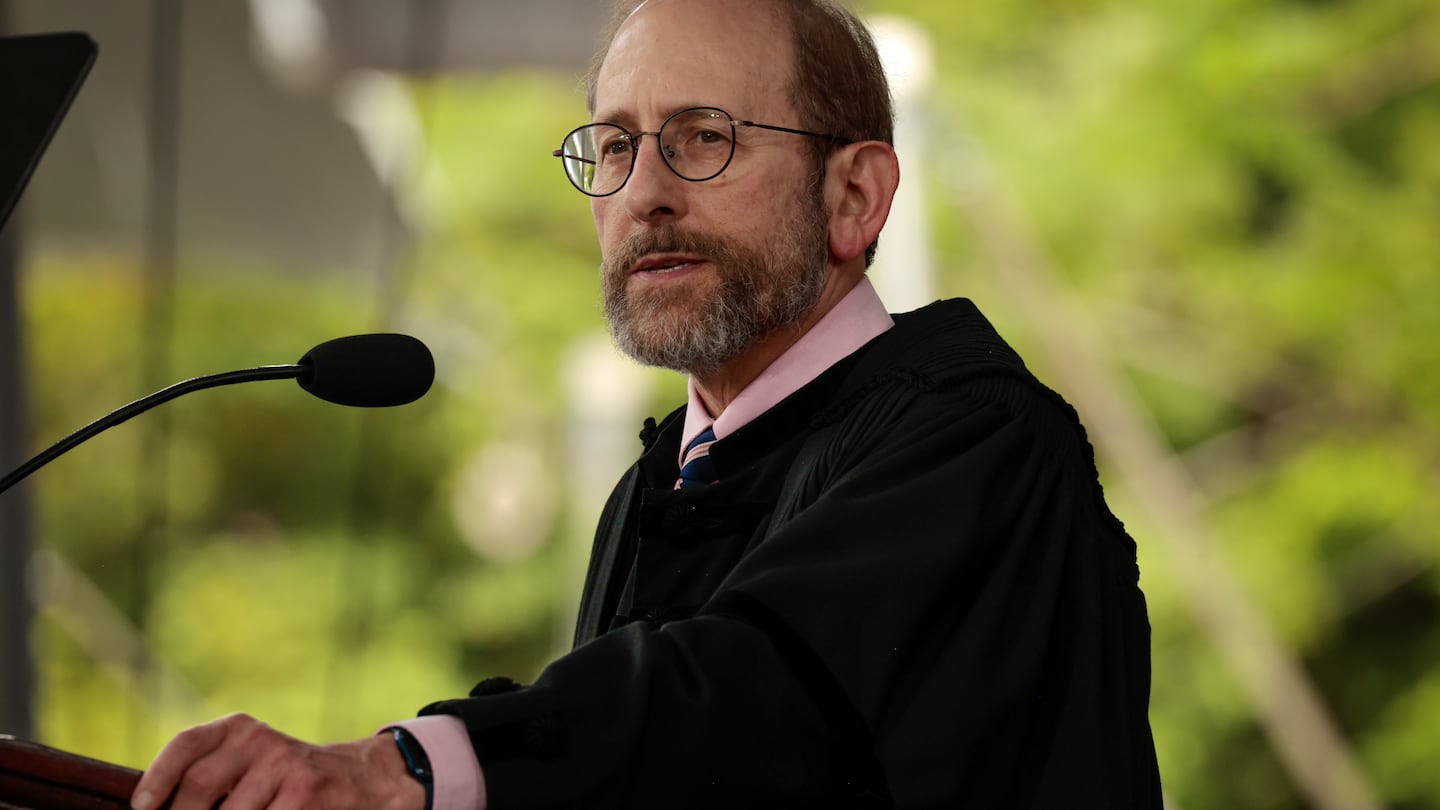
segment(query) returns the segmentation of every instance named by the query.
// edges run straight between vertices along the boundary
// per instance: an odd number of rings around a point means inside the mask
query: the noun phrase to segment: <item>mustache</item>
[[[682,231],[672,225],[658,230],[634,235],[626,239],[615,252],[602,258],[606,276],[627,274],[645,256],[657,253],[682,253],[700,256],[717,263],[729,258],[733,252],[723,240],[704,234]]]

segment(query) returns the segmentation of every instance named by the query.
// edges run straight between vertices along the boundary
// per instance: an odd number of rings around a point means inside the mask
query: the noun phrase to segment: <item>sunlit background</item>
[[[597,295],[598,254],[586,204],[549,153],[586,115],[580,81],[606,14],[597,0],[135,0],[0,0],[0,31],[88,30],[101,56],[9,226],[0,258],[0,318],[18,319],[18,344],[3,347],[0,431],[22,442],[4,470],[102,413],[183,377],[294,360],[322,339],[365,331],[408,331],[436,352],[437,386],[420,403],[388,411],[343,410],[278,381],[196,393],[107,433],[0,498],[0,539],[22,564],[0,569],[0,592],[30,594],[32,614],[6,599],[0,659],[0,731],[141,768],[178,729],[239,710],[312,741],[351,739],[499,673],[526,680],[565,648],[598,505],[637,450],[640,423],[682,402],[680,378],[635,367],[610,348]],[[855,6],[880,32],[901,118],[902,192],[872,275],[893,310],[952,295],[974,298],[1038,373],[1079,409],[1101,460],[1109,500],[1136,537],[1154,634],[1152,716],[1168,805],[1174,808],[1440,808],[1440,66],[1440,7],[1430,0],[868,0]]]

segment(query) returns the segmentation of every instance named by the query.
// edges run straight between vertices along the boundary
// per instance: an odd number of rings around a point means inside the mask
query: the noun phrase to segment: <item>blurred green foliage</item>
[[[872,0],[863,10],[913,18],[934,40],[938,75],[924,102],[924,185],[942,293],[973,297],[1045,378],[1053,377],[1033,324],[995,281],[972,213],[996,188],[1015,201],[1064,294],[1099,325],[1106,347],[1208,499],[1206,515],[1224,556],[1314,680],[1387,807],[1440,807],[1435,724],[1440,715],[1440,363],[1440,9],[1427,0],[1227,0],[1199,3],[1086,0]],[[591,520],[556,496],[537,552],[506,561],[475,553],[455,526],[452,506],[466,465],[497,440],[534,447],[554,484],[567,441],[564,369],[571,348],[604,329],[596,289],[597,252],[585,202],[565,183],[547,150],[585,115],[573,76],[444,77],[413,86],[429,150],[407,196],[417,214],[414,250],[394,271],[403,291],[394,323],[438,347],[439,389],[412,407],[364,414],[334,409],[276,382],[196,395],[168,405],[163,520],[153,519],[141,479],[155,468],[142,423],[114,430],[37,478],[41,539],[100,587],[172,675],[136,686],[62,599],[46,610],[38,626],[41,737],[48,743],[139,766],[182,725],[241,709],[301,736],[331,740],[363,734],[494,673],[526,678],[562,647]],[[1304,804],[1223,659],[1184,601],[1170,560],[1122,481],[1106,481],[1112,504],[1137,537],[1154,635],[1153,719],[1167,796],[1178,808],[1301,808]],[[25,285],[37,437],[55,437],[140,393],[140,326],[147,313],[136,259],[104,255],[37,255]],[[332,335],[368,330],[379,307],[374,286],[347,270],[281,267],[183,252],[170,368],[181,377],[285,359]],[[681,401],[679,380],[659,374],[649,395],[655,415]]]

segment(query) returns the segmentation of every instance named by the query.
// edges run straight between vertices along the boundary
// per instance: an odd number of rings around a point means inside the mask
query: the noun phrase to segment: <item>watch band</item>
[[[433,810],[434,777],[429,760],[422,746],[410,731],[402,727],[391,727],[390,730],[410,776],[420,783],[425,791],[425,810]]]

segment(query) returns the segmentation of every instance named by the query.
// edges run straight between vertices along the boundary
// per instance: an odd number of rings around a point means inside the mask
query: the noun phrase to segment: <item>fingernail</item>
[[[131,806],[133,810],[151,810],[155,803],[152,794],[147,791],[138,794],[132,798]]]

